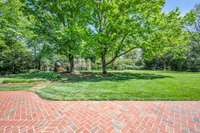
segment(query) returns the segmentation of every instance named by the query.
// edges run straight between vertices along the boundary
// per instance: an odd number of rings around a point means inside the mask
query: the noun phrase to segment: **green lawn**
[[[49,86],[43,89],[38,90],[37,94],[44,98],[54,100],[200,100],[200,73],[180,72],[173,72],[151,71],[125,71],[121,72],[113,72],[107,76],[103,76],[98,73],[89,74],[91,73],[86,73],[79,75],[66,76],[68,78],[62,78],[62,81],[55,82]]]
[[[182,72],[174,72],[152,71],[123,71],[121,72],[110,72],[107,76],[103,76],[97,72],[89,73],[85,72],[80,74],[72,75],[67,74],[62,76],[58,74],[51,72],[37,72],[21,74],[7,76],[5,77],[0,77],[0,91],[13,90],[31,90],[31,89],[35,82],[38,82],[50,80],[54,82],[45,88],[37,90],[36,93],[40,96],[46,99],[57,100],[200,100],[200,73]]]
[[[11,85],[13,86],[9,85],[11,86],[7,85],[0,85],[0,91],[12,91],[25,90],[31,90],[32,86],[33,85]]]
[[[31,90],[34,84],[40,82],[44,82],[48,80],[57,80],[61,78],[62,77],[58,74],[53,72],[32,72],[28,73],[16,74],[5,76],[1,76],[0,79],[0,91],[9,91],[26,90]]]

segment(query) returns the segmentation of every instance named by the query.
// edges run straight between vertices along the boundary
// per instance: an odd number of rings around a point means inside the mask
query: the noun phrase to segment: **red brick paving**
[[[155,102],[133,101],[64,101],[49,101],[41,99],[35,94],[31,92],[20,91],[12,92],[4,92],[0,92],[0,133],[63,133],[82,133],[124,133],[161,133],[200,133],[200,102]]]

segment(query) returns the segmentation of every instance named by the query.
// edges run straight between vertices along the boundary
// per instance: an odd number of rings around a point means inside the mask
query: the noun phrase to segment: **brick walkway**
[[[0,92],[0,133],[19,133],[31,132],[37,133],[42,132],[47,133],[67,133],[75,132],[108,133],[118,133],[122,132],[127,133],[138,133],[142,132],[144,133],[167,132],[171,133],[175,132],[188,133],[200,133],[200,102],[154,102],[126,101],[122,102],[116,101],[111,102],[109,101],[105,102],[105,101],[100,102],[98,101],[68,101],[64,102],[43,100],[35,94],[31,92],[20,91],[14,92],[7,92],[3,91],[5,92]]]

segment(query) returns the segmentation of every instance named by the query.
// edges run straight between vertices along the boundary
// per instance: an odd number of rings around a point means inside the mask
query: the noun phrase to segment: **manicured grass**
[[[61,75],[53,72],[32,72],[30,73],[16,74],[5,76],[1,76],[0,79],[0,91],[8,91],[25,90],[31,90],[31,89],[35,83],[48,80],[57,80],[61,78]]]
[[[43,81],[48,80],[57,80],[61,79],[61,75],[53,72],[30,72],[32,73],[16,74],[10,75],[8,76],[0,77],[0,83],[31,83]]]
[[[44,80],[40,80],[26,79],[22,79],[8,78],[10,79],[6,79],[2,80],[2,83],[32,83],[42,81]]]
[[[67,78],[63,78],[61,82],[55,82],[49,86],[43,89],[37,90],[37,94],[44,98],[54,100],[200,100],[200,73],[180,72],[173,72],[151,71],[124,71],[122,72],[113,72],[107,76],[103,76],[98,73],[86,73],[78,75],[68,75]]]
[[[0,84],[0,91],[12,91],[25,90],[29,90],[33,87],[30,85],[20,85],[10,86],[6,85],[5,87],[5,85],[1,86]]]

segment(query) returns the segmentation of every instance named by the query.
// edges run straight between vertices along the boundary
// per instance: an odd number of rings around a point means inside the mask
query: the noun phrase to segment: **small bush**
[[[24,77],[33,78],[45,79],[50,80],[57,80],[61,79],[62,76],[60,74],[53,72],[43,72],[39,71],[41,72],[34,72],[30,73]]]
[[[23,80],[27,80],[27,83],[29,79],[30,81],[30,82],[34,80],[32,79],[37,80],[58,80],[62,78],[62,76],[60,74],[53,72],[35,71],[33,72],[26,73],[24,74],[20,74],[12,75],[8,76],[8,78]]]

